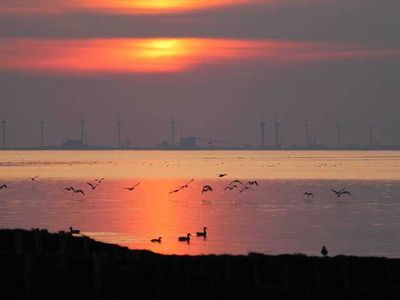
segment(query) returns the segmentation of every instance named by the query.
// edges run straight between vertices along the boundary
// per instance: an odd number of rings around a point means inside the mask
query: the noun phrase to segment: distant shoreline
[[[103,243],[84,236],[76,236],[63,232],[55,234],[42,230],[12,230],[2,229],[0,233],[0,275],[2,282],[0,299],[46,299],[50,296],[54,299],[71,299],[72,297],[94,299],[126,299],[134,297],[141,299],[167,299],[171,297],[181,299],[230,299],[234,297],[242,299],[258,299],[266,297],[282,297],[296,299],[303,296],[310,299],[400,299],[400,259],[392,259],[381,257],[357,257],[353,256],[311,257],[300,254],[286,255],[268,255],[251,253],[247,255],[202,255],[198,256],[178,255],[163,255],[144,250],[130,250],[125,247]]]
[[[396,151],[400,150],[400,146],[392,146],[370,147],[334,148],[325,147],[317,148],[306,148],[302,147],[292,148],[259,148],[255,147],[251,148],[220,147],[197,147],[193,148],[179,147],[164,148],[154,147],[134,147],[128,148],[106,147],[96,147],[91,147],[74,148],[52,147],[26,147],[4,148],[0,148],[0,151]]]

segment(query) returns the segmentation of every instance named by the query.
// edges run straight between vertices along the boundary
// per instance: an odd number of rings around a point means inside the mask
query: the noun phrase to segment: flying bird
[[[180,191],[180,188],[177,189],[170,192],[168,193],[171,194],[176,193]]]
[[[121,189],[127,189],[125,190],[133,191],[140,183],[140,182],[131,187],[123,188]]]
[[[72,187],[65,187],[64,189],[68,191],[72,191],[75,189]]]
[[[242,188],[239,193],[241,193],[245,191],[246,190],[250,190],[254,191],[255,190],[248,186],[246,186]]]
[[[0,190],[4,188],[7,188],[7,186],[8,185],[4,184],[0,186]]]
[[[73,189],[73,191],[75,194],[82,193],[80,194],[85,195],[84,191],[82,189],[78,189],[78,190]]]
[[[242,182],[239,180],[235,180],[233,181],[228,185],[231,185],[237,183],[243,185],[244,185],[243,182]]]
[[[95,190],[100,183],[99,183],[95,185],[91,184],[93,183],[87,182],[86,184],[90,186],[92,189],[93,190]]]
[[[227,174],[223,173],[221,174],[219,174],[218,177],[221,177],[219,178],[227,176]]]
[[[106,178],[103,178],[99,179],[95,179],[94,181],[98,182],[99,184],[103,182],[102,181]]]
[[[352,196],[352,195],[348,190],[347,192],[346,188],[343,188],[339,191],[337,191],[333,189],[329,189],[333,192],[334,192],[337,197],[338,198],[342,196],[343,195],[347,195],[345,194]]]
[[[202,194],[209,191],[213,191],[212,187],[210,185],[207,185],[203,186],[202,190]]]
[[[161,241],[162,237],[160,237],[156,239],[151,239],[151,242],[156,243],[161,243]]]
[[[259,185],[257,181],[248,181],[247,184],[251,186],[251,185],[255,185],[258,186]]]
[[[32,177],[28,177],[32,180],[30,181],[35,181],[39,176],[36,176]]]
[[[191,179],[191,180],[184,185],[180,186],[179,189],[181,189],[188,188],[189,184],[193,182],[194,180],[194,178]]]
[[[340,189],[342,190],[337,191],[333,189],[329,189],[334,193],[335,193],[336,196],[339,197],[343,191],[347,190],[344,188]]]
[[[232,190],[238,187],[239,186],[235,185],[232,186],[229,185],[225,187],[224,190],[224,191],[228,190]]]
[[[304,197],[305,196],[310,197],[314,197],[314,194],[311,192],[305,192],[303,196]]]
[[[352,194],[348,191],[346,190],[344,191],[337,196],[338,198],[342,196],[343,195],[347,195],[345,194],[352,196]]]

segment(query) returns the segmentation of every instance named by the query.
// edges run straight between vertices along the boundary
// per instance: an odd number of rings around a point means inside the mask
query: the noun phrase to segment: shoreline
[[[256,299],[268,296],[297,298],[303,296],[309,299],[364,299],[369,298],[400,299],[400,258],[346,256],[324,257],[307,256],[302,254],[269,255],[254,253],[246,255],[168,255],[158,254],[145,250],[131,250],[126,247],[99,242],[85,236],[73,235],[64,232],[50,233],[46,230],[0,229],[0,278],[3,287],[0,291],[0,299],[41,299],[46,298],[69,299],[73,297],[93,299],[124,299],[136,297],[140,299],[165,299],[169,298],[218,299],[239,298]]]

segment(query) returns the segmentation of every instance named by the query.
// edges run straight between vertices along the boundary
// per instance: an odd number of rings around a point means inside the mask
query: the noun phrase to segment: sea
[[[81,234],[103,242],[117,244],[134,249],[145,249],[164,254],[204,255],[209,254],[247,254],[251,252],[270,254],[293,254],[320,255],[321,246],[326,245],[330,255],[346,255],[400,257],[400,151],[212,151],[87,151],[0,151],[0,184],[8,187],[0,189],[0,228],[46,229],[51,232],[68,231],[69,226],[80,230]],[[190,242],[182,242],[177,239],[190,233]],[[197,232],[203,232],[206,226],[207,237],[197,236]],[[161,236],[161,243],[150,242]],[[349,192],[340,195],[340,190]]]

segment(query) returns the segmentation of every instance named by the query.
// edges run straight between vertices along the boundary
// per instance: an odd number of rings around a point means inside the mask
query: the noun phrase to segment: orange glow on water
[[[272,253],[295,253],[318,254],[321,243],[332,242],[334,253],[391,255],[398,257],[399,238],[386,242],[394,228],[398,228],[400,185],[400,151],[73,151],[5,151],[0,158],[0,181],[9,187],[1,191],[0,228],[46,228],[52,231],[64,230],[71,226],[78,228],[86,235],[101,241],[123,245],[135,249],[148,249],[159,253],[174,254],[245,254],[249,252]],[[255,190],[241,193],[237,190],[225,191],[225,187],[234,179],[244,181],[257,179],[259,185]],[[338,189],[347,187],[354,196],[338,200],[330,189]],[[75,195],[63,190],[67,185],[85,190],[85,195]],[[94,191],[87,184],[100,176],[106,178]],[[193,235],[190,244],[178,241],[178,237],[189,232]],[[196,236],[196,232],[201,231],[204,225],[208,228],[207,240]],[[316,195],[311,201],[302,197],[305,191],[312,191]],[[201,194],[202,187],[207,184],[213,187],[213,192]],[[188,182],[193,178],[188,187],[175,193],[170,193]],[[133,191],[122,189],[141,182]],[[34,183],[28,178],[34,174],[40,175]],[[162,244],[149,241],[162,236]],[[220,178],[216,175],[223,172],[228,174],[226,178]],[[363,243],[354,243],[354,236],[358,236]],[[343,232],[352,233],[343,237]]]
[[[400,53],[399,49],[368,49],[357,45],[345,44],[331,44],[270,40],[260,40],[207,39],[193,38],[142,38],[140,39],[58,39],[54,40],[44,39],[0,39],[0,69],[7,70],[80,74],[89,73],[161,73],[182,72],[206,66],[225,65],[237,65],[243,62],[251,62],[257,65],[278,65],[317,61],[346,59],[398,57]]]

